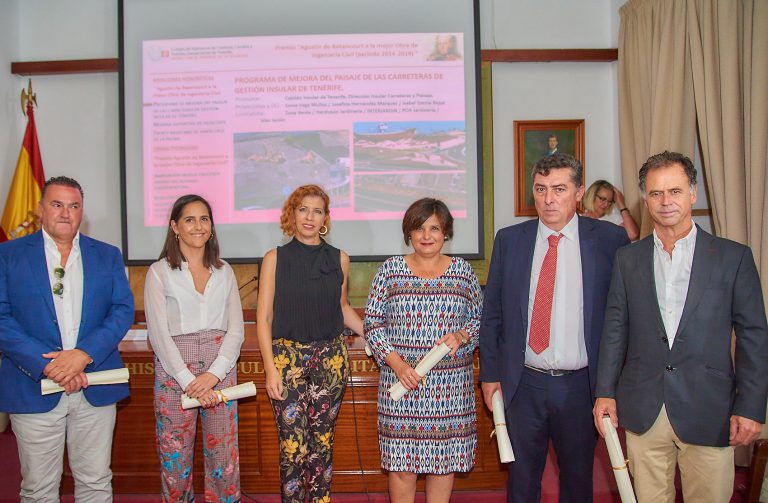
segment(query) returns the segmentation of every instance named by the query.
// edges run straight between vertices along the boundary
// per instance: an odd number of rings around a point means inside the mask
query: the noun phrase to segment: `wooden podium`
[[[386,473],[381,470],[377,431],[377,392],[379,380],[379,370],[374,360],[366,356],[362,339],[356,336],[347,338],[352,373],[339,415],[334,445],[334,459],[333,492],[383,492],[387,490]],[[130,373],[131,397],[117,404],[117,420],[112,455],[113,487],[115,493],[160,493],[159,463],[155,445],[155,420],[153,406],[154,356],[147,342],[123,342],[120,346],[122,358]],[[247,324],[245,341],[238,364],[238,382],[254,381],[258,390],[257,396],[239,401],[239,446],[242,492],[247,493],[279,493],[278,439],[274,416],[264,386],[264,371],[253,324]],[[479,387],[476,392],[478,424],[478,446],[476,467],[468,474],[456,475],[455,490],[500,489],[506,488],[506,466],[500,464],[495,439],[491,439],[492,418],[483,404]],[[201,437],[198,425],[194,472],[196,493],[203,493]],[[72,492],[73,484],[68,468],[62,486],[64,493]],[[476,380],[479,367],[477,356],[474,363]]]

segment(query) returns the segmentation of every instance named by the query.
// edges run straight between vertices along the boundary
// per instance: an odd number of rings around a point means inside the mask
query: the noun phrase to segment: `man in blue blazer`
[[[697,197],[697,172],[691,160],[683,154],[666,151],[650,157],[639,171],[639,186],[654,226],[654,234],[618,252],[605,315],[594,414],[597,427],[603,435],[602,417],[606,415],[626,429],[628,455],[639,503],[674,501],[676,492],[674,482],[676,466],[680,469],[684,500],[700,503],[728,503],[733,495],[734,471],[734,445],[749,445],[759,434],[765,418],[768,393],[768,328],[759,276],[750,248],[709,234],[692,222],[692,209]]]
[[[542,476],[551,439],[560,463],[560,502],[592,502],[592,467],[596,439],[591,414],[599,344],[614,255],[618,248],[629,243],[626,232],[615,224],[577,216],[577,208],[583,196],[582,167],[571,155],[556,154],[540,159],[533,168],[533,195],[539,219],[500,229],[495,239],[486,289],[480,336],[480,378],[485,402],[490,410],[492,394],[500,389],[504,402],[508,428],[516,460],[509,465],[508,502],[527,502],[540,501]]]
[[[134,305],[120,252],[114,247],[79,234],[83,213],[83,193],[78,181],[65,177],[56,177],[46,181],[38,209],[43,231],[0,245],[0,350],[3,360],[0,370],[0,410],[11,413],[11,422],[17,441],[23,478],[20,496],[22,501],[58,501],[60,480],[63,468],[63,450],[66,441],[69,461],[75,481],[75,500],[80,501],[112,501],[110,460],[117,401],[128,396],[128,384],[88,386],[85,373],[123,367],[117,347],[133,321]],[[63,387],[66,392],[42,396],[40,380],[49,378]]]

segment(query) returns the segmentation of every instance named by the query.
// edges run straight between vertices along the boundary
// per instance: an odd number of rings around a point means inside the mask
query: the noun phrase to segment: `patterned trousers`
[[[276,419],[280,444],[280,467],[282,502],[304,502],[307,492],[311,503],[324,503],[330,501],[330,494],[332,474],[332,450],[335,425],[349,373],[349,362],[346,346],[341,336],[333,340],[308,343],[302,343],[284,339],[273,340],[274,361],[281,374],[285,389],[283,401],[272,400],[272,404]]]
[[[160,460],[161,494],[164,502],[194,502],[194,489],[192,473],[194,448],[198,415],[202,421],[203,441],[205,502],[240,502],[240,482],[237,417],[237,402],[221,403],[210,409],[195,408],[184,411],[181,407],[181,396],[183,392],[176,380],[164,370],[159,360],[155,357],[155,395],[154,400],[156,423],[157,449]],[[224,332],[219,330],[207,330],[191,334],[172,337],[188,367],[196,377],[206,371],[217,356]],[[214,389],[223,389],[237,384],[235,366]]]

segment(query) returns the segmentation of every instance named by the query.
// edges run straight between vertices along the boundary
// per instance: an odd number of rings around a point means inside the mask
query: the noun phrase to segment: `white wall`
[[[21,112],[20,101],[20,94],[22,86],[22,80],[10,75],[10,63],[16,60],[19,52],[19,15],[18,2],[12,2],[4,2],[0,19],[0,69],[6,69],[0,72],[0,202],[0,212],[4,208],[5,200],[12,178],[20,147],[23,133],[24,117]]]
[[[494,64],[495,219],[496,228],[512,223],[513,193],[512,121],[516,119],[585,118],[587,183],[598,176],[619,181],[615,70],[615,63],[543,63],[539,64]],[[118,75],[114,74],[35,76],[33,83],[39,97],[38,130],[46,175],[67,174],[80,180],[86,192],[86,220],[83,229],[95,237],[119,245],[121,241],[120,230]],[[0,65],[7,69],[10,61],[104,58],[117,57],[117,8],[115,0],[2,0],[3,15],[0,19]],[[481,0],[481,36],[483,48],[616,48],[619,0],[582,0],[575,2],[556,0]],[[18,112],[18,94],[27,79],[5,73],[0,73],[0,194],[4,197],[12,175],[20,145],[24,119]]]
[[[616,38],[613,18],[618,19],[617,8],[618,0],[582,0],[574,1],[552,0],[480,0],[481,18],[481,35],[482,47],[486,49],[598,48],[616,47]]]
[[[494,139],[494,225],[496,230],[529,218],[514,216],[515,167],[513,120],[585,119],[585,178],[587,186],[596,179],[606,179],[620,185],[619,148],[615,83],[615,63],[511,63],[493,65]]]
[[[603,63],[493,63],[494,191],[494,229],[498,229],[528,219],[514,216],[515,176],[514,140],[513,121],[518,120],[585,119],[585,180],[587,185],[597,179],[606,179],[621,186],[618,128],[618,113],[615,62]],[[577,2],[564,2],[556,0],[520,0],[513,2],[502,0],[481,2],[483,27],[482,38],[483,48],[519,49],[524,48],[616,48],[618,38],[618,9],[623,0],[585,0]]]
[[[85,193],[85,217],[82,230],[92,236],[117,245],[121,244],[120,209],[118,78],[116,73],[40,76],[33,77],[33,86],[38,94],[37,127],[46,177],[61,175],[72,176],[82,183]],[[16,60],[27,61],[69,59],[117,58],[117,2],[100,0],[72,0],[65,2],[49,0],[25,0],[18,2],[20,14],[19,48]]]

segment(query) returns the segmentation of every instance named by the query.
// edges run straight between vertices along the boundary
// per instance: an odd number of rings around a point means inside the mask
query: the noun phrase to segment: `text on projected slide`
[[[318,183],[330,193],[335,220],[396,219],[413,200],[426,194],[445,200],[456,217],[466,216],[467,172],[463,44],[462,34],[413,34],[327,35],[144,41],[143,46],[143,114],[145,226],[166,226],[169,206],[180,194],[197,193],[206,197],[216,209],[217,223],[277,222],[284,199],[295,187],[307,183]]]

